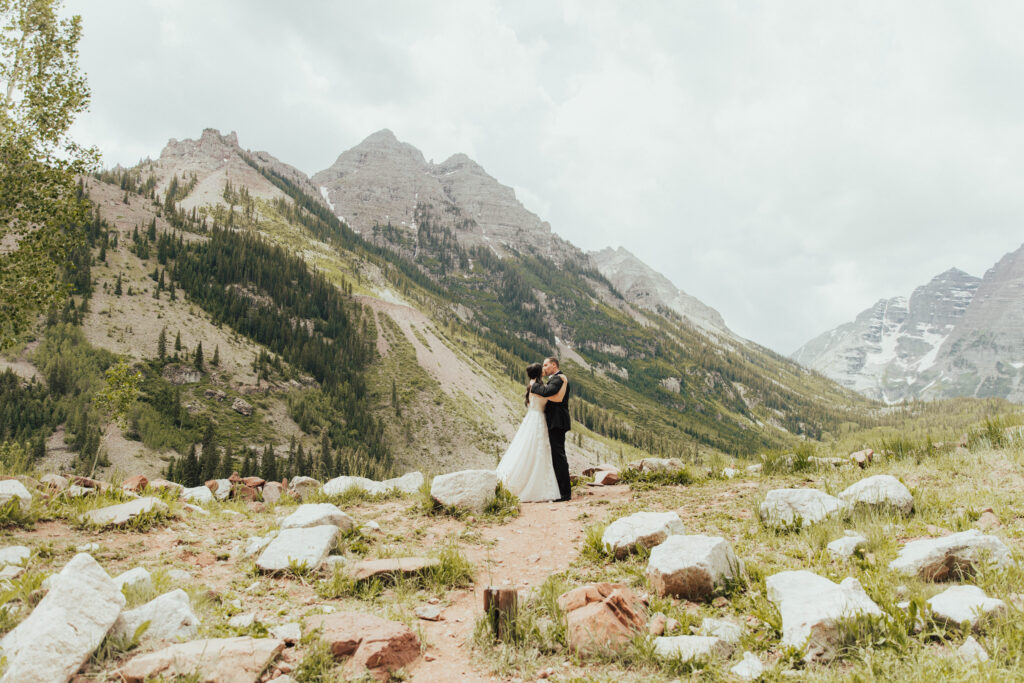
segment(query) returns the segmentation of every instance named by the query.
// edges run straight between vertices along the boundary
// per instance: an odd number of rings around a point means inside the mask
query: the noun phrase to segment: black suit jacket
[[[563,400],[557,403],[549,401],[545,406],[545,416],[548,429],[560,429],[566,431],[571,431],[571,421],[568,404],[572,386],[568,386]],[[563,373],[559,372],[549,378],[547,384],[535,383],[531,389],[532,393],[545,397],[551,397],[559,392],[565,380]]]

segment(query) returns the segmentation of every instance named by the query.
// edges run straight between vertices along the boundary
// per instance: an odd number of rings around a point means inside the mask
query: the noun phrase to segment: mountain
[[[1021,370],[1024,366],[1024,247],[1004,257],[980,279],[954,268],[934,277],[928,284],[917,288],[909,298],[882,299],[853,320],[811,340],[792,355],[792,359],[868,396],[891,403],[915,398],[930,399],[963,396],[1006,398],[1018,402],[1024,400]]]
[[[551,226],[529,211],[516,199],[514,191],[488,175],[483,168],[464,154],[455,154],[440,164],[428,163],[421,152],[410,144],[398,141],[390,130],[385,129],[371,135],[356,146],[342,153],[331,167],[313,175],[311,180],[330,204],[336,215],[364,237],[371,240],[374,226],[389,224],[412,233],[417,229],[418,210],[430,209],[435,223],[453,232],[460,244],[466,247],[485,246],[504,256],[509,245],[520,249],[525,245],[553,255],[560,261],[560,252],[567,250],[578,254],[577,249],[552,233]]]
[[[659,306],[669,309],[706,332],[735,337],[726,325],[719,312],[674,286],[666,277],[653,269],[623,247],[615,249],[609,247],[599,251],[589,252],[588,255],[597,268],[631,304],[648,309],[657,310]]]

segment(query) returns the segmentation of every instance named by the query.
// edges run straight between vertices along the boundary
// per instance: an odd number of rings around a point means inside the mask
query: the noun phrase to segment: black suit
[[[548,401],[545,407],[545,416],[547,424],[552,456],[552,461],[562,500],[568,500],[571,496],[571,485],[568,464],[565,449],[565,433],[571,430],[571,419],[569,413],[568,404],[571,387],[567,387],[566,392],[561,402],[554,402]],[[532,388],[532,392],[544,397],[551,397],[559,392],[565,380],[561,371],[550,377],[547,384],[535,383]]]

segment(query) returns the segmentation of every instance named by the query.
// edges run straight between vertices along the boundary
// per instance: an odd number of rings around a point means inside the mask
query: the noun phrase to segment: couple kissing
[[[549,357],[541,364],[531,364],[526,369],[528,380],[526,388],[525,403],[528,409],[526,415],[497,467],[498,479],[523,502],[568,501],[571,497],[569,469],[565,449],[565,437],[571,426],[568,404],[570,394],[568,378],[561,372],[557,358]],[[548,379],[546,383],[541,381],[542,376]]]

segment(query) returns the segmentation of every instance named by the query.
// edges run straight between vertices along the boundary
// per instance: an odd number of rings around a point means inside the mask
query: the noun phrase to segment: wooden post
[[[514,636],[514,627],[517,611],[517,590],[512,587],[498,587],[490,586],[484,589],[484,610],[490,622],[492,631],[497,639],[508,640]]]

